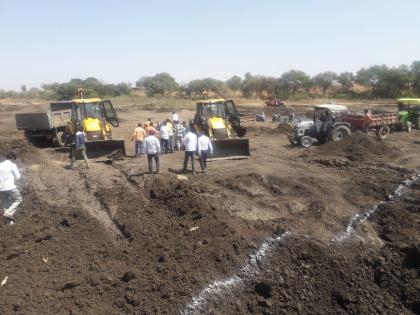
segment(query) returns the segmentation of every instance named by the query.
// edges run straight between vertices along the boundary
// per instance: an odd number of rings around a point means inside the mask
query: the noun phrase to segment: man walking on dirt
[[[140,123],[139,123],[137,128],[135,129],[132,137],[132,141],[135,141],[135,154],[136,158],[138,156],[144,155],[144,140],[146,136],[146,131],[142,128],[142,124]]]
[[[146,151],[148,162],[149,173],[152,174],[153,172],[153,158],[155,161],[156,167],[156,171],[159,175],[160,171],[159,151],[161,150],[159,140],[155,137],[154,132],[155,131],[150,131],[150,134],[146,137],[145,142]]]
[[[190,126],[190,130],[185,136],[183,140],[183,144],[185,148],[185,153],[183,167],[182,171],[185,173],[187,172],[187,167],[189,159],[191,158],[192,170],[193,174],[195,174],[194,157],[195,153],[197,149],[197,137],[195,133],[193,132],[195,131],[193,126]]]
[[[206,173],[207,169],[206,170],[207,163],[206,165],[208,155],[213,153],[213,148],[210,140],[204,133],[202,131],[198,139],[198,152],[201,170],[203,174]]]
[[[72,169],[75,161],[77,157],[82,156],[85,161],[87,169],[89,169],[89,162],[86,153],[85,140],[85,136],[81,128],[79,127],[75,135],[72,145],[71,159],[71,163],[69,168]]]
[[[9,225],[14,225],[14,216],[16,212],[17,208],[22,201],[22,198],[15,184],[15,180],[19,180],[21,176],[16,165],[12,161],[16,160],[16,154],[12,152],[6,153],[6,159],[0,163],[0,198],[3,208],[3,215],[6,219]]]

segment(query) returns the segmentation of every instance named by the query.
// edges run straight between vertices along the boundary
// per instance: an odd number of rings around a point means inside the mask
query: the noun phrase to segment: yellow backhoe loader
[[[23,130],[29,141],[35,141],[38,139],[48,140],[54,147],[63,147],[70,144],[78,127],[81,127],[86,136],[86,146],[88,156],[95,157],[118,151],[125,156],[125,146],[123,140],[113,140],[111,126],[115,127],[119,127],[119,119],[110,101],[97,98],[84,99],[83,90],[79,89],[79,98],[65,101],[52,102],[49,109],[45,112],[21,113],[15,115],[16,125],[19,130]]]
[[[249,139],[243,138],[246,133],[246,128],[241,126],[240,115],[233,101],[232,100],[216,99],[207,99],[197,103],[196,108],[196,113],[194,119],[194,124],[197,129],[206,133],[209,137],[211,139],[214,151],[213,159],[236,159],[247,158],[250,156]]]

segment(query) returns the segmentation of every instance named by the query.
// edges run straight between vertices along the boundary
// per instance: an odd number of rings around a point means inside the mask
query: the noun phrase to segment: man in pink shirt
[[[136,158],[138,156],[144,155],[144,141],[146,136],[146,132],[143,128],[141,123],[139,123],[137,128],[135,129],[133,134],[132,137],[132,141],[135,141],[135,154]]]

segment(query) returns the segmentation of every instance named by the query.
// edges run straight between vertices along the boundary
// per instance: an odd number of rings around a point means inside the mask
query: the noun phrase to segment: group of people
[[[135,141],[135,156],[147,155],[149,172],[153,173],[153,160],[155,161],[156,167],[156,172],[160,173],[160,165],[159,154],[173,153],[175,151],[185,150],[185,156],[182,171],[186,173],[189,160],[191,159],[192,172],[195,173],[195,155],[198,154],[202,173],[206,173],[207,169],[207,159],[208,155],[213,153],[213,148],[210,139],[203,133],[197,133],[193,125],[187,126],[185,121],[181,123],[176,112],[172,112],[172,121],[167,119],[161,123],[156,123],[156,129],[150,117],[144,125],[139,123],[132,136],[132,141]]]
[[[135,141],[135,155],[140,156],[145,155],[145,139],[152,130],[160,140],[160,153],[165,154],[183,150],[182,140],[189,130],[185,121],[181,123],[176,112],[172,112],[172,120],[168,119],[162,122],[154,123],[150,118],[143,124],[139,123],[132,136],[132,141]]]

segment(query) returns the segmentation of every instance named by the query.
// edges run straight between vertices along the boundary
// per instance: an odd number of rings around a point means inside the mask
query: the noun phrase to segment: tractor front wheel
[[[310,147],[312,145],[313,141],[314,140],[310,137],[308,136],[304,136],[299,140],[301,147],[306,148]]]

